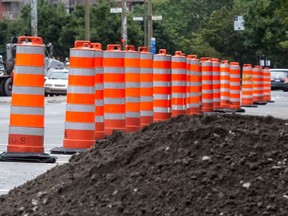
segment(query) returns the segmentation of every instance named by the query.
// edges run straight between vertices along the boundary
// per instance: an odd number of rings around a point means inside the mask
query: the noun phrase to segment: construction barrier
[[[172,83],[171,89],[172,95],[171,103],[172,105],[172,116],[178,116],[176,115],[186,114],[187,107],[186,98],[186,57],[182,55],[182,51],[176,51],[174,56],[172,56],[171,65],[171,69],[172,77],[171,75]]]
[[[201,110],[201,81],[200,64],[199,60],[196,55],[188,55],[187,58],[187,65],[191,66],[188,68],[187,73],[187,77],[188,81],[187,81],[189,88],[187,95],[188,95],[189,101],[187,114],[191,115],[200,114]]]
[[[103,81],[103,54],[102,45],[99,43],[91,43],[92,47],[95,51],[95,59],[94,63],[95,71],[95,140],[101,140],[105,138],[104,127],[104,103],[103,88],[104,90]]]
[[[220,62],[219,64],[218,58],[212,58],[212,70],[213,88],[213,110],[215,109],[219,109],[220,107]]]
[[[221,109],[229,109],[230,107],[230,72],[228,60],[222,60],[220,66],[220,105]]]
[[[138,47],[138,51],[140,55],[140,126],[142,127],[148,125],[153,122],[153,54],[149,52],[147,47]]]
[[[18,43],[16,46],[16,59],[14,71],[14,84],[12,92],[12,96],[10,116],[9,134],[7,151],[0,155],[0,161],[7,161],[39,162],[51,163],[55,162],[56,159],[44,153],[44,58],[45,56],[42,38],[37,37],[22,36],[18,38]]]
[[[70,48],[70,65],[68,82],[66,111],[63,150],[64,153],[73,152],[84,151],[95,145],[95,65],[95,51],[92,47],[92,44],[88,41],[75,41],[74,48]]]
[[[265,105],[266,103],[264,100],[263,80],[263,74],[262,67],[258,65],[255,65],[252,71],[253,87],[253,103],[256,104],[261,105]]]
[[[263,100],[267,102],[272,102],[271,99],[271,76],[270,71],[268,67],[265,67],[263,70],[263,89],[264,93]]]
[[[252,65],[250,64],[244,64],[242,72],[242,89],[241,106],[246,107],[255,107],[255,105],[253,105],[253,95],[252,91],[253,87],[252,74]]]
[[[125,49],[125,84],[126,106],[126,132],[134,132],[139,130],[140,128],[140,55],[139,53],[135,51],[134,46],[128,45],[127,45]]]
[[[171,116],[171,55],[167,55],[165,49],[160,49],[158,54],[154,55],[153,70],[153,105],[154,115],[153,120],[154,122],[166,120],[170,118]]]
[[[213,112],[213,85],[212,66],[212,62],[210,57],[202,57],[200,60],[201,65],[202,85],[202,112]]]
[[[126,113],[125,104],[125,74],[124,63],[125,63],[124,59],[125,53],[121,49],[121,45],[117,44],[109,44],[106,51],[104,51],[103,56],[104,78],[104,125],[105,135],[111,136],[114,130],[126,131],[126,120],[125,111]]]
[[[241,87],[240,78],[241,76],[240,71],[240,67],[238,62],[230,62],[230,109],[237,110],[241,109],[240,108],[240,97]]]

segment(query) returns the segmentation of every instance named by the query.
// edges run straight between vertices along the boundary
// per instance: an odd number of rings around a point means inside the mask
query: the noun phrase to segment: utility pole
[[[148,46],[148,50],[151,51],[151,39],[153,36],[153,29],[152,14],[152,4],[151,0],[147,0],[148,6],[147,4],[148,9],[147,16],[147,30],[148,36],[147,34]]]
[[[38,29],[37,25],[38,21],[37,14],[37,0],[31,0],[31,36],[38,36]]]
[[[144,46],[148,46],[147,41],[147,0],[144,0]]]
[[[121,0],[122,13],[121,16],[121,25],[122,39],[121,41],[123,45],[123,50],[124,50],[127,44],[128,39],[127,30],[127,0]],[[123,43],[122,41],[123,39]]]
[[[90,40],[90,0],[85,0],[85,40],[91,41]]]

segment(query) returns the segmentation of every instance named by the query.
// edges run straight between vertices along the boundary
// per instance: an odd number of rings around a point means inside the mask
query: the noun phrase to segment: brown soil
[[[155,123],[134,134],[115,133],[110,140],[99,144],[88,152],[73,156],[69,163],[54,168],[35,179],[11,191],[6,195],[0,197],[0,216],[6,216],[42,216],[46,215],[61,216],[90,216],[139,215],[164,216],[185,215],[189,216],[216,215],[222,216],[279,215],[288,215],[288,169],[287,165],[288,151],[288,122],[270,117],[213,114],[196,116],[180,116],[164,122]]]

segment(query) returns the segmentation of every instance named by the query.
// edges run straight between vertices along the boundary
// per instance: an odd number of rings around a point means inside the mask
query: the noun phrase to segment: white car
[[[66,95],[67,91],[68,81],[68,74],[69,74],[68,70],[64,69],[56,69],[52,71],[49,71],[45,77],[45,81],[44,85],[45,89],[45,95]]]

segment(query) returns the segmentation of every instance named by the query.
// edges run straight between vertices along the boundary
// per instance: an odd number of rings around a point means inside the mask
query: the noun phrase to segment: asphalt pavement
[[[54,156],[58,158],[56,163],[52,164],[34,163],[0,162],[1,171],[0,180],[0,195],[8,193],[12,189],[34,178],[55,166],[68,162],[70,155],[49,155]],[[63,147],[64,131],[64,123],[66,108],[66,96],[59,96],[57,97],[45,97],[45,131],[44,142],[45,152],[49,153],[50,150],[55,147]],[[277,118],[288,119],[288,92],[276,91],[272,91],[272,99],[275,103],[268,103],[265,105],[260,105],[256,108],[244,108],[246,112],[240,115],[256,115],[267,116],[269,115]],[[7,147],[10,111],[10,107],[11,97],[0,97],[0,152],[5,152]]]

